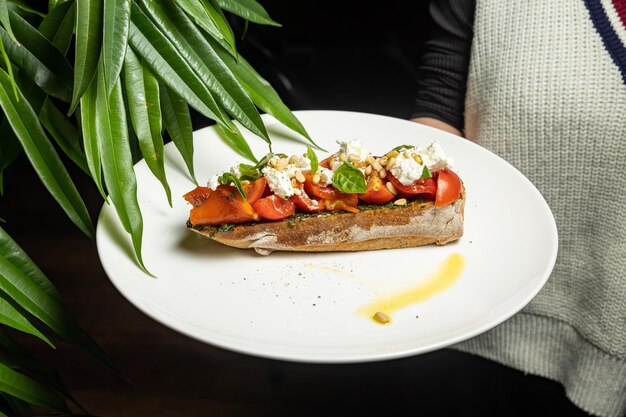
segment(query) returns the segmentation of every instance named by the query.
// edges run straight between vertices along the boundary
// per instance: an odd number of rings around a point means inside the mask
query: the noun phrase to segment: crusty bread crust
[[[234,225],[226,228],[213,226],[189,226],[193,231],[226,245],[239,248],[253,248],[261,254],[268,254],[272,251],[294,251],[313,252],[336,251],[359,251],[411,247],[432,244],[442,245],[460,238],[463,233],[463,223],[465,196],[464,192],[459,200],[447,206],[437,207],[432,202],[414,201],[405,206],[384,206],[380,208],[364,210],[358,213],[322,213],[318,215],[299,216],[276,222],[267,221],[249,224]]]

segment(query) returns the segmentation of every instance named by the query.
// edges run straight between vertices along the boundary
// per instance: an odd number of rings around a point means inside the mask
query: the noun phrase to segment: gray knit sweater
[[[481,355],[522,370],[562,382],[569,398],[582,409],[596,415],[616,417],[626,415],[626,221],[624,215],[626,202],[626,0],[477,0],[465,112],[466,135],[510,162],[529,178],[545,197],[555,216],[559,233],[559,254],[553,274],[542,291],[523,311],[488,333],[459,345],[459,349]]]

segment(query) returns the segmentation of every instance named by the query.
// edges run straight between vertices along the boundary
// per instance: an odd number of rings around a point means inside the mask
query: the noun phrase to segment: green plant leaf
[[[333,186],[342,192],[355,194],[358,193],[365,193],[367,190],[366,181],[363,172],[349,162],[345,162],[335,170],[332,178]]]
[[[81,98],[85,91],[89,86],[95,75],[98,65],[99,58],[101,50],[103,26],[102,18],[103,10],[103,0],[76,0],[76,23],[75,30],[76,34],[73,91],[69,114],[73,113]]]
[[[163,186],[170,206],[172,205],[171,198],[171,192],[166,177],[163,154],[162,121],[158,81],[147,67],[143,66],[130,47],[126,52],[124,67],[124,79],[129,110],[133,127],[138,139],[141,152],[149,168]]]
[[[47,97],[39,114],[39,118],[42,124],[62,150],[79,168],[88,175],[91,175],[85,155],[80,146],[81,140],[79,132],[75,126],[70,121]]]
[[[30,334],[40,339],[49,345],[50,347],[55,348],[51,341],[31,324],[26,317],[25,317],[8,302],[0,296],[0,323],[25,333]]]
[[[233,184],[236,188],[245,201],[247,197],[240,180],[237,176],[230,172],[225,172],[218,178],[218,182],[223,185],[228,185]]]
[[[269,143],[270,140],[262,120],[256,108],[234,76],[214,52],[202,34],[184,12],[167,1],[157,0],[150,0],[143,3],[148,14],[156,22],[189,65],[200,77],[222,106],[237,120],[248,129],[262,138]]]
[[[311,167],[311,172],[314,174],[318,172],[319,167],[319,163],[318,158],[316,154],[311,147],[307,147],[307,156],[311,162],[310,161]]]
[[[12,64],[4,46],[4,42],[0,36],[0,52],[2,56],[9,75],[11,79],[12,84],[13,92],[16,98],[18,98],[17,87],[13,71]]]
[[[210,35],[216,38],[220,38],[223,36],[207,12],[200,0],[176,0],[176,2],[180,8],[186,12],[194,21]]]
[[[67,102],[71,97],[73,69],[61,52],[42,34],[16,13],[10,11],[10,18],[17,42],[13,41],[10,36],[4,29],[0,29],[0,34],[7,53],[13,64],[20,68],[20,72],[24,74],[48,94]]]
[[[73,402],[82,410],[85,411],[81,404],[79,404],[69,391],[63,382],[58,372],[52,368],[34,358],[19,346],[17,346],[17,351],[4,347],[0,347],[0,363],[8,367],[17,371],[26,371],[38,380],[40,380],[54,389],[59,393]]]
[[[236,77],[253,102],[261,109],[274,117],[286,126],[308,139],[316,148],[321,149],[311,138],[300,122],[282,101],[279,96],[270,84],[258,74],[246,60],[241,55],[237,61],[220,43],[213,39],[205,36],[211,47]]]
[[[30,6],[28,3],[23,0],[10,0],[8,4],[11,11],[12,10],[18,10],[26,13],[21,14],[28,14],[35,15],[42,18],[45,17],[45,14],[35,8]]]
[[[87,236],[93,236],[93,227],[84,203],[52,144],[47,137],[33,109],[21,93],[19,102],[9,93],[10,87],[10,79],[6,72],[0,69],[0,104],[13,130],[20,141],[23,148],[42,182],[64,210],[68,216]]]
[[[224,14],[219,6],[215,0],[201,0],[205,10],[219,31],[221,37],[230,47],[231,51],[236,52],[236,43],[234,34]]]
[[[61,296],[54,286],[37,266],[30,258],[8,234],[4,229],[0,227],[0,256],[2,256],[17,268],[41,289],[49,297],[57,303],[63,304]]]
[[[102,51],[102,56],[105,80],[108,92],[110,93],[121,71],[128,42],[128,35],[130,20],[130,10],[131,0],[104,0],[103,32]]]
[[[141,250],[143,229],[143,222],[137,198],[137,187],[132,158],[128,138],[128,129],[120,81],[116,82],[110,97],[108,93],[102,67],[101,65],[97,73],[96,119],[96,129],[101,158],[104,177],[109,194],[124,229],[130,234],[137,259],[141,267],[147,272],[143,262]]]
[[[217,0],[217,3],[221,8],[252,22],[260,24],[275,26],[282,26],[273,20],[272,20],[264,8],[256,0]]]
[[[96,128],[96,110],[97,82],[93,81],[92,83],[84,93],[80,101],[80,117],[84,151],[87,163],[91,176],[104,200],[108,202],[108,198],[104,190],[102,179],[102,168]]]
[[[196,185],[197,183],[195,176],[193,161],[193,130],[188,106],[185,100],[169,89],[165,85],[160,85],[160,100],[164,125],[171,138],[184,160],[191,178]]]
[[[251,161],[258,162],[257,158],[253,154],[247,142],[241,133],[237,128],[233,131],[225,129],[220,126],[216,126],[217,133],[224,142],[239,154]]]
[[[76,9],[74,0],[60,4],[52,9],[44,18],[42,22],[39,26],[39,31],[64,55],[66,55],[72,40],[76,15]]]
[[[37,405],[52,410],[64,412],[70,412],[62,397],[53,390],[17,372],[0,363],[0,390],[8,394],[31,404]]]
[[[431,172],[430,171],[426,165],[424,165],[421,177],[420,178],[420,179],[431,178],[432,176]]]
[[[17,138],[11,130],[10,125],[6,119],[4,119],[0,125],[0,173],[6,169],[19,155],[22,151],[22,147]]]
[[[162,82],[174,91],[193,107],[205,116],[232,130],[233,122],[224,115],[207,88],[203,82],[189,66],[176,49],[142,11],[133,3],[131,14],[131,25],[129,35],[130,44],[136,53],[142,57],[143,61]]]
[[[14,42],[17,42],[15,36],[11,27],[11,24],[9,16],[9,10],[7,4],[7,0],[0,0],[0,22],[6,31],[7,31]]]

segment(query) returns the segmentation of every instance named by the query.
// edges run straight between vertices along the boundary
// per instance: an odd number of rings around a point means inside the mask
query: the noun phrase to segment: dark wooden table
[[[40,184],[25,159],[21,158],[8,172],[5,194],[0,200],[0,216],[8,222],[3,225],[55,283],[78,321],[120,365],[137,385],[137,390],[123,382],[119,376],[71,347],[61,344],[55,352],[35,338],[20,338],[32,352],[60,370],[70,389],[92,414],[103,416],[331,416],[361,415],[426,416],[585,416],[566,399],[560,385],[541,378],[529,376],[486,360],[451,350],[444,350],[410,358],[374,363],[342,365],[316,365],[284,362],[258,358],[230,352],[198,342],[162,326],[141,313],[121,296],[109,281],[100,264],[95,243],[79,233]],[[94,219],[102,204],[89,178],[73,168],[72,173]]]

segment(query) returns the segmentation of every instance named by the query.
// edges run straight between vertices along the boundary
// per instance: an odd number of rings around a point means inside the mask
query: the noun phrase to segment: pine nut
[[[392,182],[387,182],[385,185],[388,190],[395,196],[397,195],[397,191],[395,187]]]
[[[291,183],[293,187],[297,187],[298,185],[298,183],[295,178],[292,178],[291,181]]]
[[[242,182],[241,180],[241,185],[244,186],[246,186],[250,184],[250,181],[248,180],[243,180]]]
[[[405,198],[401,198],[395,201],[394,200],[394,204],[399,206],[403,206],[407,204],[407,200]]]
[[[382,324],[387,324],[391,321],[389,317],[390,316],[388,316],[382,312],[378,311],[380,312],[376,312],[373,317],[374,319],[375,320]]]
[[[269,163],[270,167],[275,168],[276,168],[276,160],[274,159],[270,159]]]
[[[368,165],[372,165],[374,163],[375,159],[373,156],[370,155],[366,157],[365,161]]]
[[[319,174],[315,174],[312,179],[312,181],[314,184],[318,184],[320,182],[320,178],[321,179]]]
[[[294,195],[300,196],[301,194],[301,190],[296,188],[296,189],[293,190]]]
[[[395,151],[391,151],[385,155],[388,157],[391,158],[393,157],[394,158],[398,156],[399,152],[394,150]]]
[[[370,175],[372,171],[372,165],[368,165],[365,169],[365,175]]]
[[[360,157],[359,156],[355,154],[350,154],[348,158],[348,161],[354,164],[360,161]]]
[[[388,162],[388,158],[387,156],[383,156],[379,161],[380,165],[385,166],[386,166]]]
[[[380,178],[386,178],[387,174],[387,170],[386,172],[385,168],[381,168],[378,172]]]
[[[296,155],[292,155],[294,156],[291,156],[288,162],[290,164],[295,164],[297,162],[298,158]]]
[[[396,163],[396,159],[397,158],[394,157],[390,158],[386,166],[387,171],[388,170],[392,168],[395,164]]]
[[[382,169],[382,167],[379,161],[377,160],[371,165],[374,170],[378,171]]]
[[[340,162],[344,162],[346,158],[346,154],[342,152],[342,153],[339,154],[339,160]]]
[[[416,154],[412,154],[413,158],[418,164],[422,165],[423,163],[423,161],[420,155]]]
[[[301,171],[296,171],[295,173],[295,177],[296,181],[300,183],[304,183],[305,182],[305,178]]]

